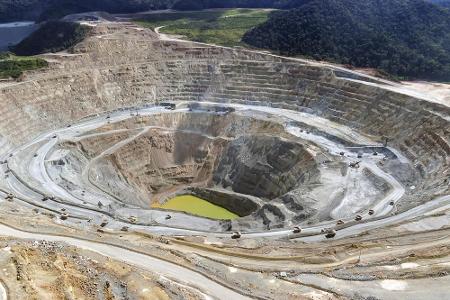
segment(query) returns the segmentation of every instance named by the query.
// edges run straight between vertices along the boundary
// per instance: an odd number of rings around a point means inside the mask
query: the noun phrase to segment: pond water
[[[0,51],[4,51],[8,50],[8,46],[12,46],[17,44],[33,32],[39,28],[39,25],[33,22],[25,21],[20,22],[0,23]]]
[[[208,217],[214,219],[235,219],[239,217],[239,216],[231,212],[226,209],[219,206],[213,204],[203,199],[190,195],[180,195],[182,196],[177,196],[169,200],[163,204],[155,206],[160,208],[173,210],[186,212],[195,215],[204,217]]]

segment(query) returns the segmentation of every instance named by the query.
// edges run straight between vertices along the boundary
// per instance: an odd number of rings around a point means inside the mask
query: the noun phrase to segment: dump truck
[[[175,103],[165,102],[161,102],[160,105],[161,106],[165,108],[166,109],[170,110],[174,110],[176,109],[176,105]]]
[[[293,227],[293,230],[292,230],[294,234],[302,233],[300,232],[302,231],[301,228],[298,226]]]
[[[233,232],[231,236],[232,239],[239,239],[241,236],[241,232]]]
[[[332,238],[334,238],[336,235],[336,231],[332,229],[329,229],[325,231],[325,236],[327,239]]]

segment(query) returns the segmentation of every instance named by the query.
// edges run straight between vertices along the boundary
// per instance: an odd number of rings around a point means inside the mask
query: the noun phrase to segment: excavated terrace
[[[3,117],[0,122],[2,169],[6,176],[0,182],[3,192],[12,192],[29,205],[39,205],[65,216],[66,221],[97,222],[107,218],[113,227],[137,226],[141,229],[153,227],[167,233],[221,232],[235,230],[258,232],[276,228],[289,228],[294,225],[328,227],[340,220],[351,227],[356,215],[369,222],[422,205],[449,195],[450,108],[404,94],[393,84],[334,67],[251,52],[157,39],[154,33],[125,23],[99,23],[94,29],[92,36],[74,48],[73,53],[65,55],[46,55],[51,63],[49,70],[29,73],[23,82],[4,84],[0,89]],[[152,208],[176,195],[192,194],[236,213],[241,218],[231,221],[216,220]]]

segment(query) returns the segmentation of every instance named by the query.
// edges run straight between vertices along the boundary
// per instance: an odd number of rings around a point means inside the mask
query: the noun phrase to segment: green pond
[[[156,206],[160,208],[173,210],[186,212],[195,215],[204,217],[208,217],[214,219],[235,219],[239,217],[239,216],[231,212],[226,209],[219,206],[213,204],[203,199],[190,195],[180,195],[182,196],[177,196],[169,200],[163,204]]]

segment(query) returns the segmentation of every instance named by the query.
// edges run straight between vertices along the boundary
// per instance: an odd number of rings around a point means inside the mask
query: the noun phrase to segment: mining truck
[[[299,226],[295,226],[292,231],[293,231],[294,234],[297,234],[301,232],[301,228]]]
[[[161,102],[160,105],[166,109],[170,110],[174,110],[176,109],[176,105],[175,103],[165,102]]]
[[[233,232],[231,236],[232,239],[239,239],[241,236],[241,232]]]
[[[332,229],[329,229],[325,231],[325,236],[327,239],[334,238],[336,235],[336,231]]]

